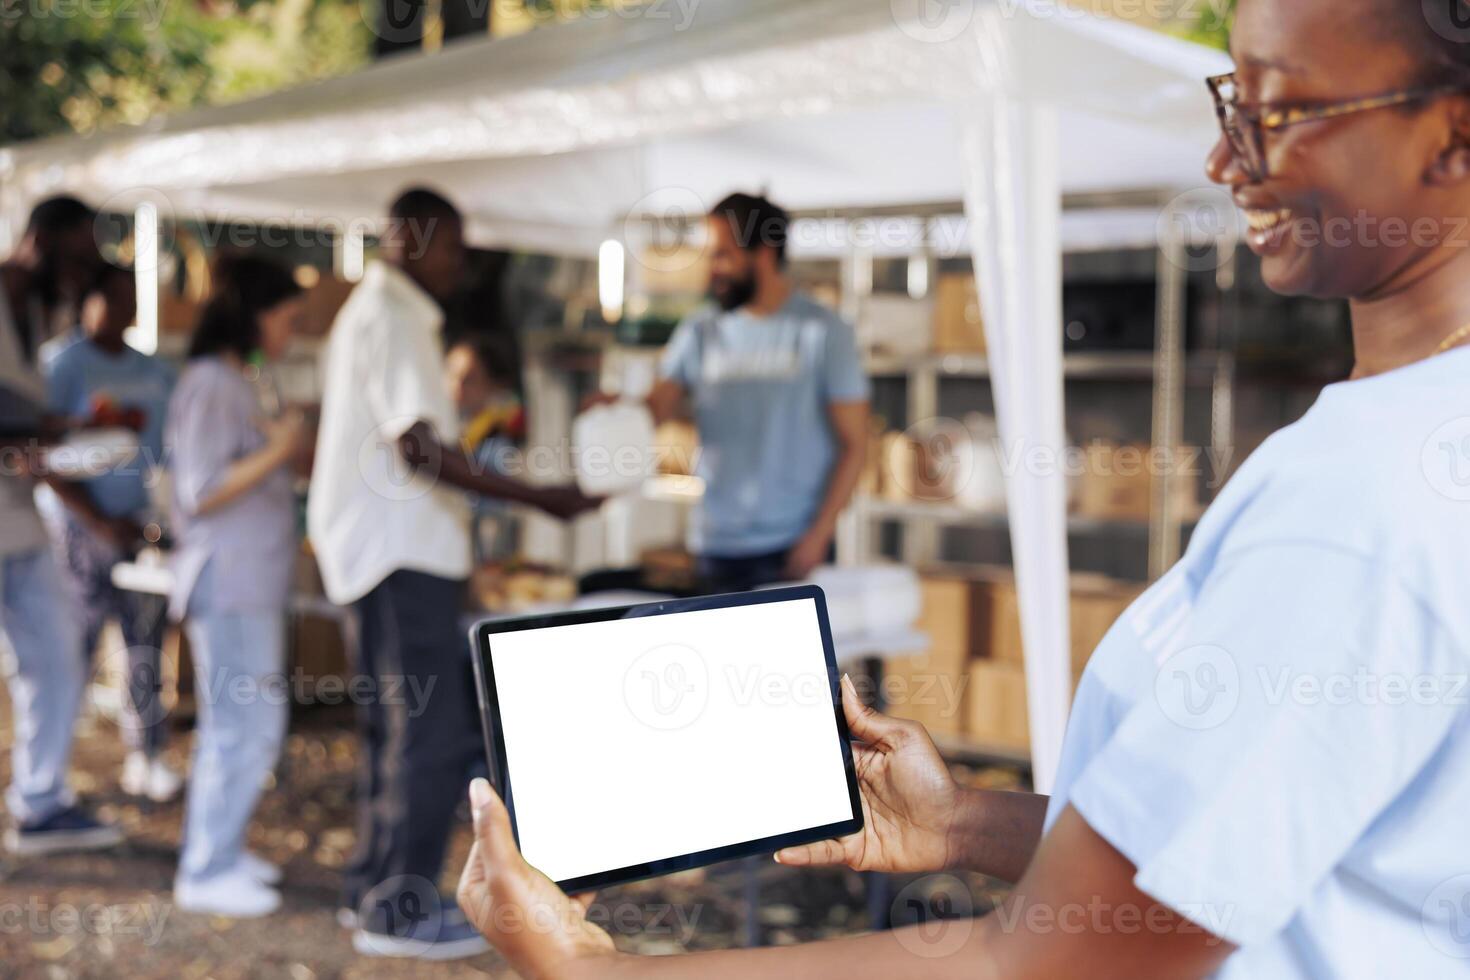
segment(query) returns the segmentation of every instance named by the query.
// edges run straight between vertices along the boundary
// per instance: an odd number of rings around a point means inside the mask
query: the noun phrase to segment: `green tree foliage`
[[[1229,33],[1235,10],[1236,0],[1212,0],[1212,2],[1204,3],[1196,21],[1188,27],[1186,33],[1189,38],[1203,44],[1224,50],[1228,49]]]
[[[141,122],[155,115],[198,105],[232,101],[293,84],[347,72],[366,62],[371,37],[357,0],[251,0],[209,4],[192,0],[0,0],[0,144],[70,132],[84,133],[106,126]]]
[[[136,122],[146,117],[148,109],[186,104],[207,84],[209,69],[204,59],[206,40],[198,30],[161,6],[150,7],[137,0],[0,0],[0,111],[4,118],[0,139],[7,142],[43,136],[68,129],[86,131],[105,121]]]

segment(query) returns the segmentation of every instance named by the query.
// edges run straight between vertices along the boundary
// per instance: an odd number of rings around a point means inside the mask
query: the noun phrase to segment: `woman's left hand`
[[[618,956],[610,934],[586,920],[586,912],[593,895],[568,897],[554,882],[525,862],[517,847],[506,808],[485,779],[476,779],[469,786],[476,838],[458,886],[458,903],[470,921],[520,975],[528,980],[563,977],[580,961]]]

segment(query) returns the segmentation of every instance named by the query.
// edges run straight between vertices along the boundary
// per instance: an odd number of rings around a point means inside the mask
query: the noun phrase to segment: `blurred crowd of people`
[[[356,849],[346,868],[339,918],[363,954],[451,957],[483,952],[486,941],[436,889],[454,814],[469,778],[485,768],[462,626],[466,583],[475,561],[470,517],[521,503],[569,519],[600,504],[573,486],[531,486],[512,475],[513,451],[525,432],[514,355],[491,337],[444,340],[445,312],[464,277],[466,252],[461,213],[436,192],[413,188],[392,201],[377,255],[336,315],[321,361],[322,399],[316,424],[268,385],[269,365],[283,358],[307,320],[307,299],[292,270],[256,253],[219,255],[181,370],[126,343],[138,307],[134,270],[103,260],[94,239],[95,212],[75,198],[53,198],[36,207],[21,246],[0,269],[0,431],[8,462],[0,482],[0,626],[15,654],[8,680],[16,724],[6,846],[19,855],[115,846],[123,834],[79,805],[66,784],[73,731],[105,623],[121,628],[128,750],[120,784],[125,792],[163,802],[187,794],[174,902],[184,910],[245,918],[277,910],[282,871],[246,847],[246,829],[277,763],[288,722],[289,698],[266,694],[285,679],[287,616],[300,539],[298,481],[309,478],[305,523],[327,598],[354,611],[353,673],[375,693],[356,702],[362,749]],[[707,591],[729,591],[805,575],[830,555],[837,518],[859,478],[867,424],[867,388],[851,327],[795,290],[785,273],[786,213],[762,198],[734,194],[711,212],[711,305],[682,323],[665,353],[647,408],[662,421],[690,402],[706,449],[699,470],[709,489],[690,535]],[[169,618],[183,624],[194,666],[198,719],[188,780],[162,761],[169,720],[160,691],[162,636]],[[137,434],[133,454],[77,474],[52,466],[57,443],[120,427]],[[113,571],[146,541],[168,547],[171,588],[166,598],[117,587]],[[413,926],[432,907],[432,935]],[[376,695],[419,691],[420,699]]]
[[[246,829],[282,748],[289,703],[266,692],[284,677],[287,608],[299,546],[296,480],[311,471],[308,522],[330,599],[354,607],[362,627],[357,672],[394,691],[412,674],[430,705],[374,696],[358,706],[364,747],[358,850],[347,872],[341,917],[365,953],[400,953],[395,914],[437,882],[454,811],[475,761],[473,702],[457,682],[467,664],[460,620],[471,555],[466,493],[527,503],[565,518],[596,505],[571,487],[529,488],[486,463],[519,426],[505,394],[508,370],[483,344],[467,341],[442,350],[443,303],[461,279],[465,251],[460,216],[448,201],[429,191],[409,191],[395,202],[380,253],[339,315],[327,355],[320,431],[297,409],[262,397],[261,371],[284,356],[306,317],[305,294],[288,267],[254,254],[220,257],[181,370],[124,342],[137,308],[134,270],[104,260],[94,240],[95,212],[75,198],[53,198],[35,207],[21,246],[0,269],[0,421],[7,461],[0,487],[0,622],[14,657],[8,677],[16,729],[6,848],[23,856],[117,845],[124,835],[78,803],[66,780],[74,730],[105,623],[114,621],[121,632],[128,752],[120,782],[124,792],[162,802],[187,793],[175,902],[185,910],[240,917],[270,914],[280,905],[280,869],[245,848]],[[169,617],[184,624],[199,689],[196,740],[187,781],[162,760],[169,726],[160,693],[163,634]],[[59,442],[120,427],[137,434],[131,455],[73,474],[51,465]],[[117,587],[113,569],[168,533],[172,589],[166,599]],[[484,940],[453,914],[436,929],[435,955],[479,952]],[[152,489],[166,464],[169,494],[161,512]],[[417,485],[409,494],[384,495],[406,476]],[[460,443],[462,406],[471,437]]]

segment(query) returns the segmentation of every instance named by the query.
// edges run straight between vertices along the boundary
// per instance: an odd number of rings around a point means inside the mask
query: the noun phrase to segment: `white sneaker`
[[[281,903],[280,893],[237,868],[201,882],[191,882],[176,880],[173,894],[176,905],[183,911],[237,918],[253,918],[268,915],[276,911]]]
[[[144,796],[147,788],[148,778],[151,767],[149,759],[142,752],[130,752],[126,757],[123,768],[120,783],[123,792],[131,796]]]
[[[126,758],[120,783],[123,791],[130,796],[145,797],[156,803],[166,803],[177,797],[183,786],[183,778],[160,759],[150,759],[141,752],[131,752]]]
[[[243,851],[239,859],[236,867],[261,884],[272,886],[278,885],[283,877],[281,869],[271,862],[249,851]]]

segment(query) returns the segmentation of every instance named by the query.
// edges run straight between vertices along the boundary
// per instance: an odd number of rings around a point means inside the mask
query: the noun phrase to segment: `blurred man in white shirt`
[[[468,507],[463,490],[539,507],[554,516],[571,517],[596,504],[570,487],[531,487],[477,466],[459,446],[459,421],[443,378],[442,304],[460,284],[464,254],[462,220],[452,204],[432,191],[415,188],[393,203],[380,261],[373,263],[338,315],[327,347],[322,415],[308,506],[308,527],[329,599],[355,608],[361,625],[359,673],[375,679],[375,695],[357,709],[364,743],[357,850],[345,873],[346,921],[355,921],[354,946],[366,954],[444,958],[473,955],[486,947],[449,898],[441,902],[435,889],[467,761],[464,731],[475,723],[464,690],[469,650],[460,622],[471,559]]]

